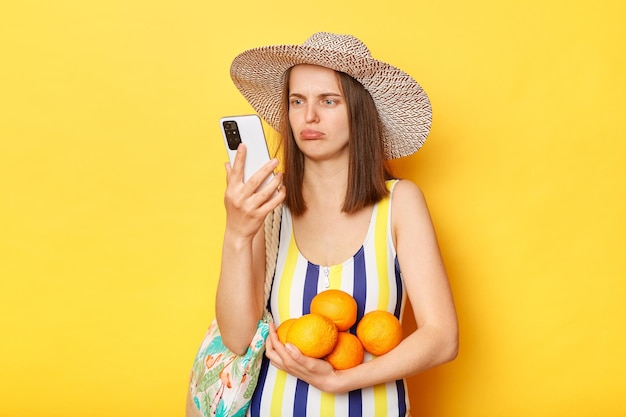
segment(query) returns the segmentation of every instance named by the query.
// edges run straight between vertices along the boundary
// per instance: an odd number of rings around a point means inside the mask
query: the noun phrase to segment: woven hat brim
[[[235,85],[257,113],[274,129],[278,129],[281,121],[281,97],[284,81],[283,76],[286,70],[298,64],[310,64],[324,66],[350,75],[362,84],[370,93],[378,110],[382,127],[385,159],[395,159],[412,154],[421,148],[429,133],[432,121],[432,112],[430,102],[424,90],[411,76],[396,67],[370,57],[300,45],[274,45],[251,49],[240,54],[234,59],[231,68],[231,77]]]

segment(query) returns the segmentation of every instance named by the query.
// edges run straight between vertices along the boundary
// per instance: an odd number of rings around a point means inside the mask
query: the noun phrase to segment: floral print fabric
[[[246,353],[241,356],[234,354],[223,344],[219,329],[215,320],[211,324],[196,355],[192,368],[190,382],[190,394],[195,405],[204,416],[244,416],[248,408],[257,383],[262,359],[265,349],[265,341],[269,333],[269,322],[271,318],[267,312],[257,326],[257,330]]]

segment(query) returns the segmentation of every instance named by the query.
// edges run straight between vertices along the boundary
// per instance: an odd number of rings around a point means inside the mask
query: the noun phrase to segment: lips
[[[300,132],[300,137],[305,140],[310,140],[319,139],[323,137],[325,133],[316,130],[306,129]]]

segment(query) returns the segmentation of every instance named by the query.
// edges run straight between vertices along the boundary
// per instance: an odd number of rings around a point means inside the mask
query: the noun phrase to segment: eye
[[[303,100],[298,98],[294,98],[290,100],[290,105],[293,106],[297,106],[302,104],[303,102]]]

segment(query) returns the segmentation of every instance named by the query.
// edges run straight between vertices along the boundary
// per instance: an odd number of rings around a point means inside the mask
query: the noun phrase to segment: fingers
[[[270,332],[266,342],[266,355],[273,365],[296,376],[300,376],[308,374],[312,364],[308,361],[316,361],[312,358],[309,358],[302,354],[298,348],[291,343],[283,344],[281,343],[276,332],[274,324],[270,322]]]
[[[274,323],[270,323],[270,331],[266,343],[266,355],[273,365],[282,370],[287,370],[287,366],[286,361],[289,362],[289,354],[284,345],[280,341],[277,334]]]
[[[282,176],[277,177],[273,175],[274,178],[268,179],[279,165],[278,159],[272,158],[261,167],[258,171],[251,175],[245,183],[245,187],[250,195],[259,191],[267,185],[274,190],[278,190],[282,182]],[[246,145],[242,143],[238,146],[232,166],[227,162],[225,166],[227,177],[227,183],[234,185],[241,185],[244,181],[244,170],[247,151]],[[269,192],[265,197],[269,197],[273,193]]]
[[[256,172],[248,179],[246,184],[255,192],[259,191],[261,188],[265,188],[264,184],[273,173],[278,166],[278,159],[274,158],[267,162]],[[274,186],[273,188],[275,189],[278,187]]]
[[[282,184],[282,173],[272,174],[280,162],[276,159],[272,159],[266,163],[244,183],[244,168],[247,149],[244,144],[240,144],[232,163],[225,163],[226,177],[226,188],[224,196],[224,202],[227,214],[227,226],[230,231],[248,237],[256,235],[268,213],[284,201],[286,192]]]
[[[239,182],[243,182],[244,168],[247,149],[245,145],[242,143],[238,146],[233,163],[227,162],[225,164],[227,182],[230,182],[231,178]]]
[[[304,357],[304,356],[298,348],[294,345],[290,343],[288,343],[284,346],[286,351],[290,356],[293,360],[299,363]]]
[[[247,147],[244,143],[240,143],[237,148],[237,149],[233,163],[233,168],[236,170],[241,172],[243,177],[243,170],[245,162],[247,151]]]
[[[333,375],[334,371],[331,364],[322,359],[317,359],[305,356],[297,347],[289,343],[283,345],[280,341],[275,331],[270,323],[270,333],[266,341],[266,355],[273,366],[294,376],[305,381],[319,389],[324,390],[325,381],[329,381],[329,377]]]
[[[283,201],[286,196],[286,189],[282,185],[283,177],[283,173],[276,173],[270,181],[266,184],[261,187],[257,192],[262,200],[265,201],[272,206],[272,208],[279,204]]]
[[[273,323],[270,323],[270,332],[266,340],[266,349],[265,353],[267,357],[273,365],[280,369],[283,369],[282,362],[279,354],[276,350],[280,343],[278,339],[277,335],[275,336],[276,331]]]
[[[268,212],[278,205],[283,202],[286,196],[286,189],[282,186],[283,176],[280,172],[273,174],[273,170],[278,166],[278,161],[274,159],[265,164],[259,171],[250,177],[244,187],[246,195],[250,197],[254,204],[261,208],[263,212]]]

